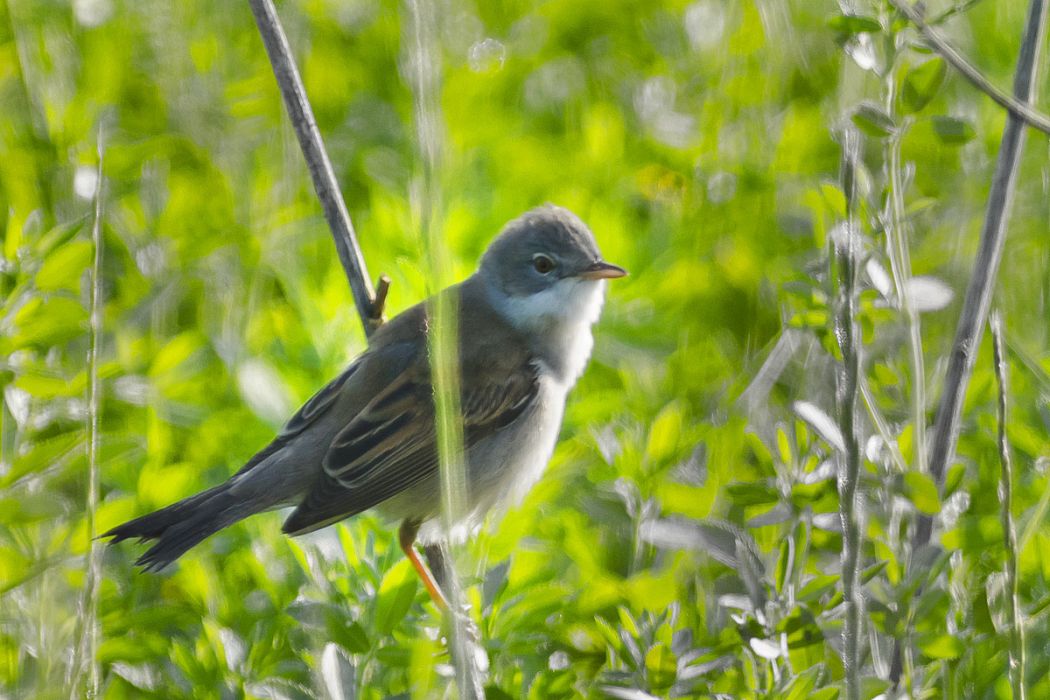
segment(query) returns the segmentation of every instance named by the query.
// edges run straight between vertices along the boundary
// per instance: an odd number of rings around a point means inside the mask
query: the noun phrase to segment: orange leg
[[[441,591],[432,573],[424,562],[420,558],[414,546],[415,538],[421,524],[407,519],[401,523],[399,531],[399,542],[402,549],[415,569],[428,591],[435,604],[443,610],[448,610],[447,600]]]

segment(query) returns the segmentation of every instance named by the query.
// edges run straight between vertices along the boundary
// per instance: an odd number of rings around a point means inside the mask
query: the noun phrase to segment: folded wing
[[[372,399],[332,441],[323,462],[323,471],[311,491],[284,524],[284,531],[291,534],[302,534],[371,508],[426,479],[433,479],[438,469],[434,405],[428,364],[425,356],[408,367]],[[502,357],[485,368],[465,366],[462,378],[461,406],[464,447],[467,451],[479,441],[509,426],[533,406],[539,394],[539,370],[532,358],[523,352],[512,357]]]

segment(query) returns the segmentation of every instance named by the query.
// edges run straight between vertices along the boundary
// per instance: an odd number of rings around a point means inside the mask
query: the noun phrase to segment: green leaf
[[[386,573],[383,578],[378,591],[375,613],[375,627],[379,633],[385,635],[389,634],[405,616],[415,597],[418,582],[417,575],[408,559],[403,559]]]
[[[853,122],[861,131],[870,136],[881,138],[889,135],[895,131],[897,127],[891,116],[884,111],[881,107],[870,101],[865,101],[855,108],[851,117]]]
[[[935,96],[937,91],[943,83],[946,75],[946,65],[942,58],[936,57],[908,71],[904,78],[901,90],[901,102],[905,111],[913,113],[921,111]]]
[[[775,580],[776,590],[781,593],[784,593],[785,586],[788,572],[792,569],[793,564],[794,550],[791,537],[785,537],[781,543],[775,574]]]
[[[779,502],[780,496],[779,492],[773,487],[764,482],[736,482],[727,486],[727,493],[732,501],[736,504],[745,506],[775,503]]]
[[[944,116],[935,116],[932,121],[934,130],[937,136],[943,143],[951,145],[959,145],[967,143],[976,136],[976,132],[972,125],[967,121],[962,119]]]
[[[941,504],[938,490],[930,475],[918,472],[908,472],[904,478],[907,495],[920,512],[927,515],[933,515],[939,512]]]
[[[35,286],[42,291],[48,291],[67,290],[73,292],[79,292],[81,279],[85,270],[92,261],[93,247],[91,243],[86,241],[71,241],[51,253],[44,261],[35,277]]]
[[[953,494],[963,482],[967,470],[963,464],[954,464],[947,470],[944,487],[944,494],[945,498]]]
[[[918,645],[923,654],[934,659],[955,659],[960,657],[965,649],[965,646],[962,640],[955,636],[946,634],[920,638]]]
[[[4,523],[9,524],[20,524],[52,519],[62,515],[67,512],[67,505],[61,495],[45,492],[25,493],[0,499],[0,513],[4,513]]]
[[[64,296],[54,296],[43,300],[38,297],[30,300],[15,315],[14,323],[18,330],[13,339],[15,347],[37,346],[48,347],[62,344],[84,332],[86,328],[87,312],[78,301]]]
[[[646,452],[647,457],[654,462],[661,462],[671,457],[677,447],[683,422],[680,408],[676,404],[672,403],[663,408],[654,420],[650,429]]]
[[[803,700],[812,697],[812,691],[821,674],[825,671],[819,666],[813,666],[803,671],[794,677],[784,688],[779,695],[784,700]]]
[[[867,32],[868,33],[874,33],[882,30],[882,26],[876,18],[867,16],[857,15],[833,15],[826,20],[827,27],[839,32],[850,35]]]
[[[652,690],[662,690],[671,686],[677,678],[677,662],[674,653],[661,642],[651,647],[646,654],[645,659],[646,674]]]

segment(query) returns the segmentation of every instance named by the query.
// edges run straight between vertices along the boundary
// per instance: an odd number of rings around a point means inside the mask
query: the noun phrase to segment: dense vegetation
[[[1012,697],[1007,658],[1014,632],[1025,627],[1029,697],[1050,697],[1050,532],[1045,515],[1050,498],[1049,175],[1045,135],[1033,133],[1025,150],[995,304],[1005,322],[1015,549],[1004,534],[997,438],[997,382],[987,333],[965,401],[958,451],[942,489],[924,470],[924,451],[980,229],[1006,114],[925,47],[915,29],[882,0],[822,1],[445,0],[436,15],[443,157],[428,189],[451,278],[464,278],[505,221],[546,200],[572,208],[593,228],[606,257],[632,272],[611,287],[589,369],[570,398],[561,440],[543,481],[519,504],[487,526],[456,558],[487,660],[488,697],[837,697],[844,688],[839,482],[843,441],[836,392],[843,362],[836,326],[844,276],[835,247],[852,215],[859,244],[856,311],[863,350],[859,385],[861,664],[851,675],[867,698],[890,690],[895,640],[902,642],[902,689],[915,697]],[[103,697],[445,697],[454,675],[439,613],[401,555],[391,525],[367,514],[297,541],[283,537],[278,514],[258,516],[215,536],[159,576],[136,572],[134,543],[104,550],[90,535],[223,480],[270,439],[283,420],[366,344],[247,3],[2,0],[0,25],[0,698],[81,696],[98,680]],[[399,311],[433,291],[418,222],[421,166],[407,66],[407,9],[393,1],[312,0],[279,6],[371,271],[392,277],[389,310]],[[926,14],[997,86],[1011,85],[1027,3],[929,1]],[[934,516],[932,545],[913,547],[919,516]],[[1010,615],[1009,549],[1015,552],[1019,615]],[[100,313],[96,362],[92,357],[91,310]],[[859,157],[843,166],[843,144],[856,137]],[[96,275],[92,232],[97,219],[102,247]],[[89,558],[93,547],[102,569],[96,589]],[[88,446],[97,419],[97,459]],[[98,411],[87,397],[97,378]]]

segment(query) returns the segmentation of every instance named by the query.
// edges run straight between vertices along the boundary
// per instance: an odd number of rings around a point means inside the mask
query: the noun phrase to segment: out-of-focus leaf
[[[401,622],[415,598],[417,587],[417,576],[408,559],[403,559],[394,566],[384,575],[378,591],[376,605],[374,622],[377,632],[384,635],[389,634]]]
[[[646,452],[647,457],[654,462],[661,462],[672,457],[677,446],[682,426],[682,416],[681,409],[675,404],[669,404],[658,414],[650,429]]]
[[[873,33],[881,31],[882,27],[877,19],[869,16],[840,14],[829,17],[826,22],[827,26],[832,29],[845,34],[855,34],[863,32]]]
[[[830,445],[841,452],[845,450],[845,443],[841,432],[838,426],[830,416],[817,406],[807,401],[796,401],[793,405],[794,412],[804,420]]]
[[[928,474],[912,471],[904,475],[907,495],[920,512],[927,515],[933,515],[939,512],[941,505],[937,487]]]
[[[45,300],[39,297],[30,300],[15,314],[14,321],[17,331],[11,339],[15,347],[38,346],[46,347],[58,345],[83,334],[86,329],[87,312],[78,301],[64,296],[51,296]]]
[[[68,511],[68,505],[62,497],[57,494],[44,492],[36,492],[34,493],[21,493],[0,499],[0,513],[4,513],[4,521],[8,524],[28,523],[56,517]]]
[[[61,290],[80,292],[80,282],[84,272],[92,260],[93,250],[92,243],[85,241],[71,241],[49,254],[45,259],[35,277],[35,285],[39,290],[47,292]]]
[[[812,691],[823,670],[820,666],[814,666],[802,671],[792,678],[783,689],[779,695],[784,700],[806,700],[811,697]]]
[[[936,311],[945,308],[952,301],[954,294],[953,290],[946,284],[937,278],[928,276],[916,276],[907,281],[908,292],[913,305],[917,311],[922,312]]]
[[[933,121],[933,128],[937,136],[943,143],[951,145],[959,145],[967,143],[976,136],[976,132],[972,125],[966,120],[959,118],[944,116],[934,116]]]
[[[944,494],[946,498],[954,494],[962,483],[966,473],[966,467],[962,464],[953,464],[947,471],[944,487]]]
[[[755,637],[749,640],[749,645],[756,654],[764,659],[771,660],[778,659],[781,655],[781,649],[779,645],[771,641]]]
[[[355,671],[354,667],[334,643],[327,643],[323,649],[321,661],[321,673],[328,696],[334,700],[347,700],[356,697],[356,686],[354,681]]]
[[[926,657],[936,659],[955,659],[960,657],[963,653],[965,649],[964,641],[956,636],[947,634],[942,634],[919,638],[918,644],[919,648]]]
[[[775,488],[764,482],[735,482],[726,487],[727,493],[734,503],[744,506],[768,504],[773,504],[779,501],[780,494]]]
[[[663,644],[657,643],[646,652],[645,659],[646,674],[652,689],[657,690],[662,690],[671,686],[675,682],[677,671],[677,661],[673,652]]]
[[[345,615],[340,615],[340,611],[329,609],[326,615],[326,630],[329,638],[351,653],[365,653],[372,647],[365,629],[358,622],[346,619]]]
[[[933,99],[944,80],[946,73],[946,63],[939,57],[935,57],[908,71],[904,78],[901,88],[901,100],[905,109],[910,112],[919,112]]]
[[[891,116],[883,109],[875,103],[867,101],[857,106],[852,113],[852,121],[861,131],[870,136],[881,138],[889,135],[895,131],[897,127]]]

